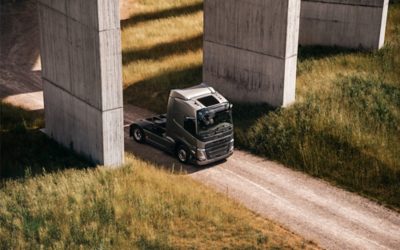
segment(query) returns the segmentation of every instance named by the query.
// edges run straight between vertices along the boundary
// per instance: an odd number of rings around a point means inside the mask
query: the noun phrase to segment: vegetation
[[[297,103],[288,108],[266,113],[259,112],[251,118],[258,118],[250,127],[241,126],[236,130],[239,144],[252,151],[313,175],[321,177],[352,190],[357,191],[374,199],[398,208],[400,208],[400,12],[400,4],[390,6],[385,48],[373,53],[335,48],[324,48],[318,47],[300,48],[297,81]],[[239,121],[241,112],[236,116]]]
[[[252,105],[236,104],[234,110],[236,141],[240,147],[281,162],[289,166],[323,178],[351,190],[358,192],[396,208],[400,208],[400,55],[400,2],[392,1],[389,12],[385,46],[381,51],[371,52],[338,48],[310,47],[300,47],[297,82],[297,102],[289,108],[274,110],[265,105]],[[195,85],[202,81],[202,6],[200,0],[158,1],[143,0],[138,2],[137,12],[132,14],[131,18],[122,22],[122,31],[124,71],[125,101],[158,112],[165,112],[169,89]]]
[[[0,191],[0,249],[46,248],[69,249],[85,248],[96,249],[184,249],[229,248],[242,249],[249,248],[294,249],[312,249],[317,247],[271,222],[258,217],[245,208],[197,183],[186,176],[167,173],[149,164],[128,156],[126,166],[117,170],[109,170],[102,168],[87,170],[71,170],[25,179],[21,181],[8,181]]]
[[[201,0],[179,0],[165,1],[143,0],[138,2],[137,13],[132,13],[132,17],[122,21],[122,38],[124,87],[124,100],[132,104],[152,109],[154,111],[163,112],[165,111],[170,89],[184,87],[201,82],[202,62],[203,5]]]
[[[1,103],[1,155],[2,177],[9,177],[0,181],[0,249],[37,249],[41,248],[70,249],[88,248],[93,249],[148,249],[227,248],[315,249],[315,245],[271,222],[261,218],[221,194],[214,192],[184,175],[173,174],[127,155],[126,165],[119,169],[91,168],[89,163],[46,138],[37,128],[43,124],[43,113],[30,112]]]

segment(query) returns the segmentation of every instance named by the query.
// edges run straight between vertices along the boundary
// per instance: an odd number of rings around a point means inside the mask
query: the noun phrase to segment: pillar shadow
[[[153,111],[159,113],[166,112],[167,103],[170,90],[178,88],[186,88],[201,83],[202,79],[202,65],[196,65],[183,69],[172,71],[168,71],[153,77],[132,84],[124,89],[124,102],[140,107],[148,109],[149,107]]]
[[[143,13],[135,15],[125,20],[121,20],[121,27],[122,29],[130,26],[133,26],[139,23],[147,21],[153,20],[178,16],[193,13],[198,11],[203,10],[203,4],[204,3],[200,2],[191,5],[178,7],[173,8],[164,10],[147,13]]]
[[[400,171],[394,167],[389,165],[372,155],[368,153],[365,149],[359,148],[336,136],[326,133],[315,133],[314,142],[319,145],[330,148],[330,152],[338,158],[345,160],[331,162],[327,161],[323,168],[319,168],[319,172],[315,174],[304,165],[300,167],[313,174],[319,177],[327,177],[335,180],[336,183],[348,189],[356,191],[361,190],[362,193],[379,202],[388,203],[390,207],[396,209],[400,204]],[[298,155],[298,162],[301,162],[301,155]],[[343,176],[338,179],[337,176]],[[335,176],[334,179],[330,177]]]
[[[327,46],[322,46],[317,45],[313,46],[299,46],[298,51],[298,59],[300,62],[309,59],[317,59],[330,57],[338,55],[342,55],[363,52],[367,53],[367,51],[362,49],[355,49],[340,47],[335,46],[331,47]]]
[[[37,127],[42,127],[44,122],[43,120],[44,114],[44,110],[30,111],[0,102],[0,179],[18,179],[23,178],[70,169],[84,169],[96,166],[83,157],[60,145],[43,134]]]
[[[159,59],[167,56],[179,54],[183,54],[189,51],[195,51],[202,48],[203,42],[203,36],[204,35],[200,34],[185,40],[179,40],[168,42],[158,44],[150,48],[142,49],[138,49],[123,51],[123,64],[125,65],[131,62],[139,60],[152,59]]]
[[[232,113],[234,126],[235,140],[235,147],[246,151],[250,149],[250,145],[248,133],[250,128],[254,128],[259,119],[266,116],[271,112],[275,112],[279,109],[271,106],[265,103],[256,103],[252,104],[248,103],[233,103],[233,111]]]

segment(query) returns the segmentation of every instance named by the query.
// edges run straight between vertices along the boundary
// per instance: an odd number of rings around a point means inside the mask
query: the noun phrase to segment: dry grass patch
[[[149,249],[192,249],[227,248],[242,249],[246,248],[259,249],[271,248],[278,249],[316,249],[315,245],[269,221],[262,219],[224,196],[214,192],[186,176],[169,173],[128,155],[126,159],[126,165],[120,169],[112,170],[101,168],[89,170],[72,170],[30,178],[19,181],[6,181],[0,191],[0,248],[5,249],[32,248],[74,248],[130,249],[134,248]]]
[[[152,107],[152,111],[165,112],[167,100],[170,89],[175,88],[186,87],[201,82],[203,19],[203,5],[201,0],[189,0],[177,1],[154,1],[136,1],[139,6],[137,13],[132,13],[130,18],[122,21],[122,34],[124,90],[124,96],[125,102],[144,107]]]

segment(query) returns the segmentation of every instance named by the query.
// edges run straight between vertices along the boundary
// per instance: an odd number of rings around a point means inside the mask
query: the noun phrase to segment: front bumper
[[[233,154],[233,151],[230,151],[230,152],[226,154],[212,159],[208,159],[203,161],[198,161],[200,160],[195,159],[195,164],[201,166],[207,165],[221,160],[225,159],[229,157]]]

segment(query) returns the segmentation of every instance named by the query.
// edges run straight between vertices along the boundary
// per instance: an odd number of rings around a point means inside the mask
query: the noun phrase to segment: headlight
[[[197,149],[196,154],[196,158],[201,161],[207,160],[207,158],[206,154],[205,149]]]

